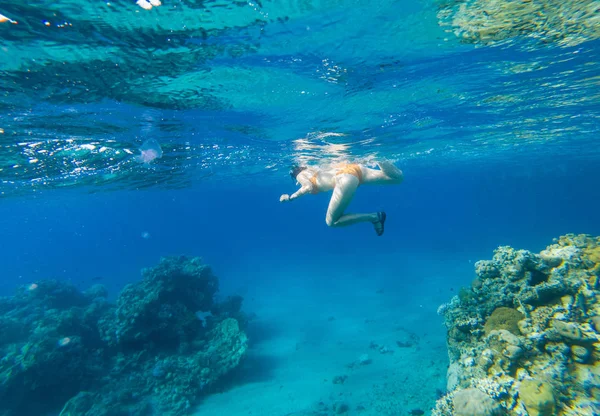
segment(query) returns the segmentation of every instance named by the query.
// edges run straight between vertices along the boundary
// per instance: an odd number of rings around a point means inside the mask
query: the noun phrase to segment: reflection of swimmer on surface
[[[371,222],[374,226],[377,235],[381,236],[384,231],[384,225],[386,218],[385,212],[358,214],[348,214],[344,213],[351,201],[358,186],[362,184],[400,184],[403,180],[403,172],[390,162],[381,162],[377,164],[381,170],[371,169],[358,164],[343,164],[324,169],[301,166],[294,167],[289,174],[302,186],[299,190],[291,195],[285,194],[281,195],[280,202],[287,202],[309,193],[314,194],[334,190],[328,208],[326,218],[327,225],[333,227],[347,226],[362,222]]]
[[[161,4],[162,4],[160,0],[136,0],[136,4],[143,8],[143,9],[148,10],[152,9],[153,5],[155,7],[161,6]]]

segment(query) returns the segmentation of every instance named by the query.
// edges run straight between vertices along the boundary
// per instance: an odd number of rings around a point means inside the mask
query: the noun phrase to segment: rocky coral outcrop
[[[103,373],[106,351],[101,344],[97,324],[98,320],[110,310],[110,306],[97,288],[83,293],[71,284],[54,280],[47,280],[20,287],[14,297],[0,298],[0,415],[5,416],[35,414],[44,414],[44,406],[59,406],[81,389],[90,388]]]
[[[448,394],[438,401],[432,415],[458,415],[462,412],[456,407],[457,399],[464,409],[464,397],[482,393],[487,397],[478,402],[493,400],[497,407],[489,406],[493,414],[551,415],[591,415],[600,413],[600,339],[598,324],[600,313],[600,238],[586,235],[565,235],[538,254],[506,247],[499,247],[495,252],[492,260],[481,261],[475,264],[476,277],[470,289],[464,290],[448,304],[438,310],[444,317],[448,333],[447,340],[450,363],[447,382]]]
[[[600,38],[600,26],[598,22],[598,2],[594,0],[555,0],[533,1],[511,0],[453,0],[441,2],[438,17],[439,23],[442,27],[446,27],[464,42],[468,43],[488,45],[508,40],[517,37],[525,37],[546,44],[551,42],[563,46],[574,46],[587,41]]]
[[[213,298],[218,289],[218,280],[212,273],[209,267],[203,264],[200,258],[171,257],[162,259],[156,267],[143,269],[142,274],[143,280],[124,287],[117,300],[115,314],[104,321],[102,327],[104,340],[112,345],[118,345],[124,348],[171,342],[178,344],[188,342],[198,336],[203,327],[196,314],[200,312],[210,311],[213,306]]]
[[[178,416],[188,414],[194,403],[209,387],[239,364],[246,351],[247,343],[240,297],[233,297],[217,304],[213,298],[218,289],[218,280],[199,258],[172,257],[162,259],[156,267],[143,270],[143,280],[126,286],[114,305],[106,300],[106,290],[99,284],[82,293],[73,286],[59,281],[41,281],[19,289],[15,297],[0,299],[0,416],[19,416],[27,414],[43,414],[62,408],[61,416],[167,415]]]

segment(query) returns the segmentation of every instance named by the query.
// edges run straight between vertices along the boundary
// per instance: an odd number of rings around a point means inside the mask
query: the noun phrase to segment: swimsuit
[[[361,169],[360,165],[356,164],[344,164],[336,171],[336,175],[341,174],[349,174],[355,176],[358,180],[360,185],[363,181],[362,169]],[[317,172],[310,179],[312,186],[311,193],[314,194],[320,193],[317,184]]]
[[[311,194],[315,194],[319,193],[319,190],[317,184],[317,173],[315,173],[310,179],[310,181],[312,185]]]
[[[359,186],[363,181],[362,170],[359,164],[347,164],[343,166],[335,173],[338,174],[350,174],[356,177],[359,181]]]

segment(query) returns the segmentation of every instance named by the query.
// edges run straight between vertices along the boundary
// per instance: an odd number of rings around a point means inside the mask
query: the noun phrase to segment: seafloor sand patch
[[[394,415],[405,414],[414,409],[421,409],[427,413],[436,400],[437,389],[443,390],[446,383],[447,356],[442,319],[435,313],[438,305],[434,281],[445,282],[444,278],[417,279],[405,285],[392,275],[388,284],[368,278],[323,281],[288,275],[285,281],[271,282],[268,288],[255,286],[246,293],[246,309],[256,312],[257,316],[248,330],[252,345],[245,363],[218,391],[205,398],[199,408],[198,415],[260,415],[264,416],[345,414],[352,415]],[[448,287],[439,298],[448,299]]]

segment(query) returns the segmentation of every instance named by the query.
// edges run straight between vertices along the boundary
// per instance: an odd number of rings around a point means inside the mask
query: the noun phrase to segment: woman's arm
[[[280,200],[280,202],[286,202],[299,198],[299,197],[311,192],[312,190],[312,185],[303,185],[300,189],[291,195],[285,194],[281,195]]]

